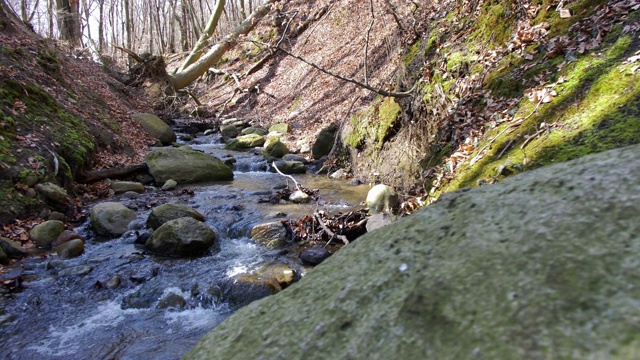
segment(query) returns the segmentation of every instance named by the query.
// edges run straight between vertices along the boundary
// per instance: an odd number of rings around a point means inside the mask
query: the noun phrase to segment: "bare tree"
[[[60,39],[69,41],[73,46],[81,46],[81,33],[79,7],[79,0],[56,0],[56,5],[58,25]]]

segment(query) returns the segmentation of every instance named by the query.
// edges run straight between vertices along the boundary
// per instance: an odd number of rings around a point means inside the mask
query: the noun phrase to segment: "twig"
[[[284,39],[290,25],[290,24],[295,17],[297,16],[298,12],[298,10],[296,10],[287,23],[284,30],[282,35],[278,42],[277,42],[275,46],[277,47],[280,46],[280,45]]]
[[[366,33],[364,55],[364,82],[365,84],[369,84],[368,77],[368,53],[370,33],[375,21],[375,17],[373,4],[373,0],[370,0],[370,9],[372,18],[367,29]]]
[[[509,150],[515,141],[516,140],[510,139],[504,147],[503,149],[498,156],[498,160],[499,159],[504,155],[505,152]]]
[[[272,167],[281,175],[292,180],[296,186],[298,190],[303,192],[302,188],[301,187],[293,177],[289,175],[287,175],[281,172],[276,165],[274,160],[274,162],[272,162]]]
[[[345,245],[349,244],[349,241],[346,236],[336,234],[327,227],[323,222],[319,215],[320,214],[316,212],[315,214],[314,212],[314,217],[315,217],[322,228],[331,238],[325,245],[325,247],[329,244],[334,237],[339,239],[342,240]]]

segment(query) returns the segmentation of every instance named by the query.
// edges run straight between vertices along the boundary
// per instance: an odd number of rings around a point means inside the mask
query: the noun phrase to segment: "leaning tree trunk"
[[[187,67],[199,59],[202,55],[204,47],[209,44],[209,39],[212,37],[224,8],[225,4],[225,0],[218,0],[217,4],[205,28],[198,41],[187,58],[181,66],[181,67],[175,71],[184,71]]]
[[[197,61],[169,77],[169,81],[175,89],[180,89],[186,87],[201,76],[211,67],[217,63],[226,51],[230,49],[240,36],[249,33],[257,24],[269,11],[271,4],[276,0],[268,0],[254,12],[231,33],[224,37],[219,43],[214,46],[202,57]]]

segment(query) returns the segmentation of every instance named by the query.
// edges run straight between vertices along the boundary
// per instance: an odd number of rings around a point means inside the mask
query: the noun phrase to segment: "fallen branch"
[[[276,165],[274,160],[274,162],[272,162],[272,166],[277,172],[279,174],[283,176],[292,180],[296,186],[296,187],[298,190],[299,191],[304,192],[301,187],[293,177],[289,175],[287,175],[281,172]]]
[[[103,180],[109,178],[119,178],[127,176],[138,173],[148,172],[148,167],[146,163],[131,165],[120,168],[114,168],[91,171],[80,176],[82,182],[89,183],[98,181]]]
[[[331,242],[334,237],[339,239],[342,240],[345,245],[349,244],[349,241],[346,236],[336,234],[327,227],[323,222],[318,212],[317,212],[313,214],[319,224],[326,233],[331,237],[327,243],[326,242],[325,247]]]

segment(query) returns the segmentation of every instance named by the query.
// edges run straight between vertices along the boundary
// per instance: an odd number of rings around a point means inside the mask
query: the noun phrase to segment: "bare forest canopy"
[[[139,53],[162,54],[189,51],[198,41],[218,3],[217,1],[201,0],[6,0],[7,5],[38,33],[46,37],[70,41],[75,46],[88,48],[96,55],[107,55],[116,59],[120,58],[124,59],[127,55],[114,47],[119,46]],[[212,37],[215,44],[235,28],[262,4],[264,0],[228,0]]]

